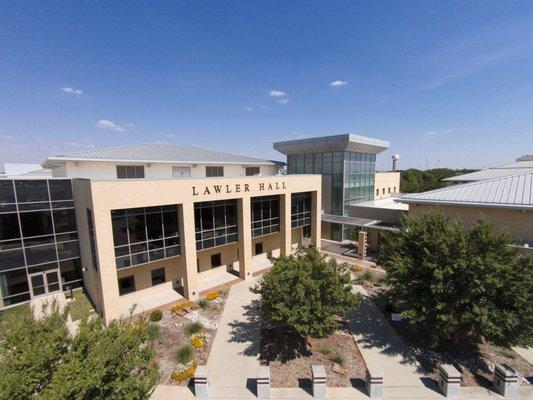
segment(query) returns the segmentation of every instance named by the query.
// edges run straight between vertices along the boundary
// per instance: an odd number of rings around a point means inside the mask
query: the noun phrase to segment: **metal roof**
[[[370,227],[379,229],[392,230],[398,229],[396,225],[390,224],[384,222],[379,220],[362,218],[337,215],[327,214],[321,214],[321,221],[327,222],[341,224],[349,226],[364,227]]]
[[[390,143],[382,140],[353,134],[343,134],[339,135],[327,136],[287,141],[277,142],[273,143],[273,148],[285,155],[318,152],[349,151],[377,154],[389,148]]]
[[[484,180],[508,176],[522,173],[533,172],[533,160],[526,160],[524,161],[519,161],[498,166],[466,174],[459,175],[443,179],[445,181],[463,182]]]
[[[492,179],[450,186],[443,188],[421,193],[403,195],[398,201],[406,203],[420,203],[439,204],[462,205],[505,208],[524,209],[526,210],[533,209],[533,171],[530,172]]]
[[[272,162],[267,160],[240,155],[210,150],[187,146],[179,146],[160,144],[138,144],[73,153],[56,155],[48,157],[43,166],[56,161],[83,161],[96,162],[100,161],[123,162],[164,163],[182,163],[189,164],[193,163],[204,164],[210,163],[229,164],[266,165],[276,165]]]

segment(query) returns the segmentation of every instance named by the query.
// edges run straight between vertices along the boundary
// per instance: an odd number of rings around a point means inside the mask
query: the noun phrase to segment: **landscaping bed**
[[[151,323],[159,327],[158,339],[155,341],[156,357],[161,377],[161,383],[165,384],[185,386],[188,382],[189,375],[194,374],[194,370],[197,365],[206,364],[225,304],[229,290],[225,289],[207,294],[213,298],[215,292],[219,295],[210,301],[204,296],[204,305],[208,304],[206,308],[200,307],[199,302],[189,303],[191,307],[175,308],[163,311],[161,321]],[[177,358],[177,351],[184,353],[191,352],[190,360],[184,373],[179,375],[179,365]],[[199,331],[191,335],[191,330]],[[186,355],[181,354],[181,357],[190,358]],[[197,323],[201,324],[200,330]],[[181,349],[185,346],[188,350]]]
[[[345,387],[363,384],[366,370],[365,364],[352,336],[348,331],[345,325],[341,323],[341,329],[325,338],[320,338],[288,336],[281,336],[268,329],[262,329],[261,338],[261,347],[260,360],[263,365],[270,365],[271,383],[272,387],[294,387],[311,385],[311,364],[322,364],[326,369],[328,386],[337,387]]]
[[[484,342],[473,344],[459,344],[447,343],[445,347],[437,348],[432,348],[421,341],[420,335],[415,332],[404,322],[395,322],[391,320],[391,309],[386,297],[387,286],[378,284],[366,283],[364,286],[369,296],[375,303],[391,325],[409,347],[421,365],[425,374],[437,382],[439,378],[438,364],[453,364],[462,374],[462,386],[476,386],[491,387],[492,385],[495,364],[506,364],[518,372],[520,385],[529,385],[528,379],[533,378],[533,366],[511,349],[497,346]]]

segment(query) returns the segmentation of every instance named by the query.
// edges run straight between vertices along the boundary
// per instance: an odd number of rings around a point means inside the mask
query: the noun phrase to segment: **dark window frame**
[[[166,276],[165,269],[166,268],[162,267],[160,268],[152,269],[151,272],[151,278],[152,286],[154,286],[162,284],[166,282]]]
[[[136,291],[135,280],[135,279],[134,275],[131,275],[119,278],[118,277],[119,296],[122,296]],[[122,285],[122,282],[127,282],[131,283],[131,285],[125,286]]]
[[[245,175],[248,176],[259,176],[260,174],[260,167],[258,166],[247,166],[249,167],[245,167]]]
[[[206,177],[223,177],[224,175],[224,167],[222,166],[206,166]]]

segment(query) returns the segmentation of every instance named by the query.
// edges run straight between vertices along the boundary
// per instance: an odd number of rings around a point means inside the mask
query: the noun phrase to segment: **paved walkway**
[[[357,291],[364,295],[363,299],[359,307],[348,315],[348,324],[356,339],[360,350],[365,360],[369,366],[378,366],[384,374],[384,387],[396,386],[409,387],[424,387],[420,365],[408,347],[397,334],[384,317],[373,301],[366,297],[366,293],[361,286],[357,286]]]
[[[231,392],[234,396],[251,394],[255,380],[256,371],[259,364],[260,325],[259,320],[259,296],[250,292],[249,288],[254,285],[257,279],[241,282],[231,287],[207,363],[209,369],[210,383],[214,392],[218,391]]]

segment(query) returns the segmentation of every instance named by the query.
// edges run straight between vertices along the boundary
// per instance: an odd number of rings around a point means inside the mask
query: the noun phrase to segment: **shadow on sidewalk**
[[[419,364],[414,355],[385,319],[379,310],[370,299],[366,297],[362,297],[360,305],[356,308],[349,312],[346,318],[350,330],[355,334],[360,335],[357,342],[362,349],[379,348],[381,353],[391,356],[398,356],[402,357],[401,364]]]
[[[242,354],[251,357],[255,357],[259,355],[261,335],[260,300],[254,300],[248,305],[244,306],[243,321],[234,320],[228,324],[231,329],[229,343],[250,343],[243,351]]]

